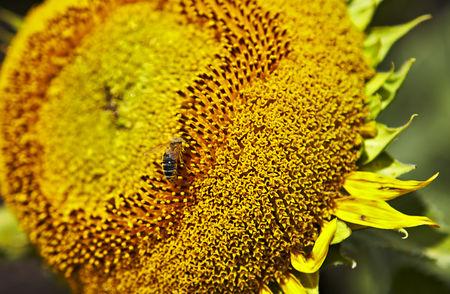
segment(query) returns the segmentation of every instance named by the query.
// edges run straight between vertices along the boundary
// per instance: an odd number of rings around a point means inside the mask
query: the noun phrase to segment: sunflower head
[[[132,292],[268,292],[280,289],[287,293],[317,287],[317,275],[331,244],[340,242],[352,233],[346,223],[385,229],[394,229],[435,223],[425,217],[407,216],[391,208],[386,201],[424,186],[433,181],[402,181],[394,178],[409,168],[398,162],[396,166],[380,164],[388,155],[382,151],[404,128],[394,129],[375,122],[376,115],[390,103],[409,68],[410,62],[396,72],[376,73],[373,68],[386,53],[392,42],[421,20],[388,31],[379,28],[366,36],[362,32],[375,7],[355,0],[349,7],[340,0],[308,1],[137,1],[115,0],[104,1],[48,0],[29,15],[10,48],[0,79],[1,107],[2,189],[8,203],[14,208],[31,239],[47,262],[83,291]]]

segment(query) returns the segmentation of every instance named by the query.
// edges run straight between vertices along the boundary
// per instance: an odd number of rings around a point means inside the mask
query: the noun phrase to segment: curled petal
[[[402,213],[393,208],[384,201],[357,197],[344,197],[336,201],[336,208],[335,215],[340,219],[351,223],[383,229],[400,229],[406,227],[412,227],[422,225],[438,226],[437,224],[427,217],[421,216],[411,216]]]
[[[403,228],[402,228],[397,231],[401,234],[402,234],[402,239],[407,239],[409,235],[407,231]]]
[[[304,273],[313,273],[317,271],[320,267],[325,259],[328,252],[329,246],[335,234],[337,227],[337,219],[334,219],[324,225],[320,234],[315,243],[310,256],[306,257],[300,254],[291,253],[291,262],[293,267],[297,270]]]
[[[437,177],[439,173],[437,173],[425,181],[405,180],[401,180],[378,174],[370,172],[360,171],[355,171],[347,176],[344,185],[345,190],[351,195],[357,198],[363,198],[379,200],[388,200],[393,199],[401,195],[423,188],[429,184]]]

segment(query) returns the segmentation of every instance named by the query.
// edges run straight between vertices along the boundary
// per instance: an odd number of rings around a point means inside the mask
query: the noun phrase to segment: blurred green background
[[[399,233],[387,231],[369,230],[355,232],[350,239],[343,244],[341,249],[349,257],[356,260],[358,265],[355,269],[345,266],[331,267],[325,268],[321,275],[321,293],[366,293],[370,294],[393,293],[450,293],[450,198],[449,194],[450,186],[450,0],[384,0],[376,14],[371,25],[390,25],[402,23],[424,14],[432,14],[434,18],[415,29],[395,45],[379,69],[388,70],[393,62],[398,67],[410,57],[417,59],[397,97],[388,109],[380,116],[379,120],[391,126],[403,125],[413,113],[419,114],[410,127],[389,148],[390,153],[403,162],[417,164],[417,169],[403,178],[425,179],[437,171],[441,172],[439,178],[427,188],[392,202],[394,206],[409,214],[426,214],[438,222],[442,228],[434,229],[424,227],[409,229],[409,238],[403,241]],[[19,259],[8,259],[0,256],[0,293],[69,293],[67,287],[47,269],[33,252],[27,252],[26,257]],[[11,0],[2,2],[0,6],[23,15],[33,6],[42,1]]]

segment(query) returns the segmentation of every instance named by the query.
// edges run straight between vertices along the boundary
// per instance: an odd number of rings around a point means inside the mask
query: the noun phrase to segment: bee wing
[[[159,158],[163,156],[164,152],[166,151],[168,147],[168,143],[163,143],[152,146],[142,146],[143,150],[145,150],[144,153],[144,155],[148,156],[157,157]]]
[[[180,138],[176,138],[171,140],[166,143],[163,143],[152,146],[143,146],[141,147],[145,150],[144,153],[147,156],[156,156],[160,158],[162,157],[164,153],[169,152],[171,152],[171,154],[177,154],[180,156],[183,149],[182,143],[185,142]],[[174,144],[174,142],[178,143],[180,144]]]

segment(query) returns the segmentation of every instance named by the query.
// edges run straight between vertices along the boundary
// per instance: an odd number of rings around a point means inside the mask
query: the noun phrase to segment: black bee
[[[168,147],[164,153],[162,159],[162,167],[163,173],[167,180],[172,182],[176,179],[178,172],[177,168],[182,162],[183,145],[184,141],[180,138],[173,138],[170,143]]]

